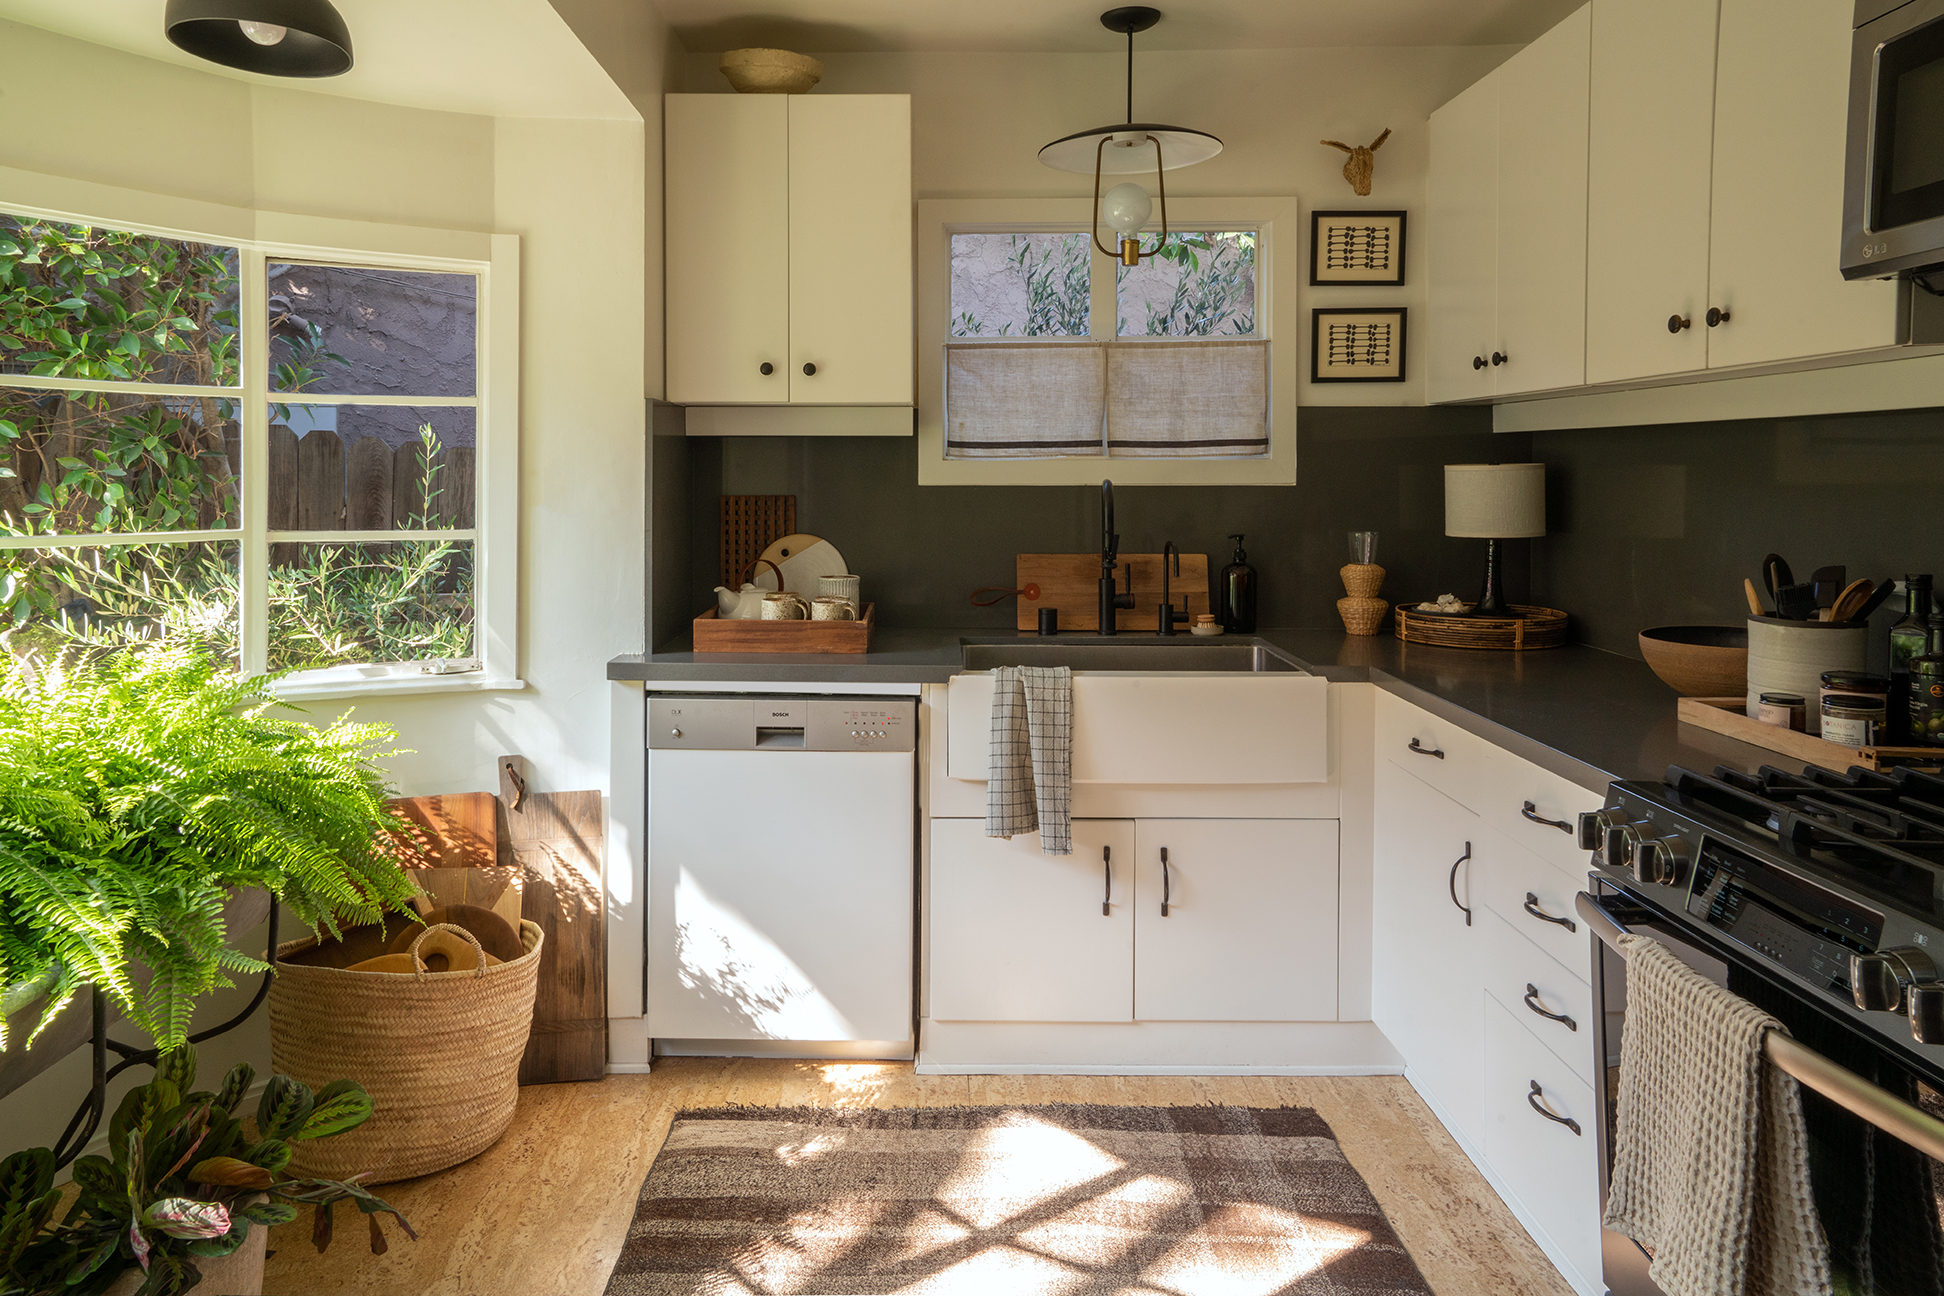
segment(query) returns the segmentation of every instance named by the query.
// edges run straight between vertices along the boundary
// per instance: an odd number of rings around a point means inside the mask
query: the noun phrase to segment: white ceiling
[[[333,0],[352,32],[356,66],[340,78],[284,79],[235,72],[187,55],[168,42],[163,30],[163,0],[0,0],[0,17],[170,63],[257,83],[425,108],[486,115],[627,119],[637,114],[547,0]]]
[[[1125,49],[1125,38],[1101,27],[1098,15],[1114,5],[1106,0],[654,0],[687,51],[712,52],[748,46],[771,46],[813,53],[888,51],[1099,52]],[[1161,0],[1162,22],[1135,37],[1136,50],[1170,50],[1526,44],[1579,7],[1585,0]]]

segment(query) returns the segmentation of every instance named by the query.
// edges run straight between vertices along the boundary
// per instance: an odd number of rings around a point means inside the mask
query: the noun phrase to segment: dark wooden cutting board
[[[1037,600],[1021,594],[1016,601],[1016,628],[1035,631],[1040,608],[1057,607],[1060,631],[1099,630],[1099,554],[1020,554],[1016,556],[1016,588],[1039,587]],[[1162,587],[1162,554],[1121,554],[1115,575],[1118,589],[1125,590],[1131,568],[1135,606],[1117,611],[1116,625],[1121,631],[1153,633],[1158,629]],[[1204,554],[1181,554],[1179,577],[1169,573],[1170,598],[1177,609],[1182,608],[1185,596],[1188,615],[1210,612],[1208,557]],[[1188,622],[1181,625],[1177,633],[1187,633]]]
[[[501,803],[503,832],[500,837],[502,864],[519,868],[522,879],[521,916],[541,927],[544,937],[532,1029],[518,1078],[521,1085],[602,1078],[607,1062],[607,1032],[602,798],[600,792],[526,793]]]

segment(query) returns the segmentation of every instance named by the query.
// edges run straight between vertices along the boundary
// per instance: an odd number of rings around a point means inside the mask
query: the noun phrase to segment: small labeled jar
[[[1806,700],[1803,695],[1777,692],[1761,693],[1756,717],[1759,722],[1800,732],[1805,731],[1806,717]]]
[[[1846,747],[1861,748],[1875,745],[1886,718],[1886,702],[1883,696],[1824,692],[1821,698],[1821,736],[1826,740]]]
[[[1944,747],[1944,656],[1927,656],[1910,661],[1910,740],[1913,745]]]
[[[1887,705],[1890,683],[1888,676],[1860,670],[1832,670],[1821,673],[1819,701],[1825,701],[1832,695],[1874,697]]]

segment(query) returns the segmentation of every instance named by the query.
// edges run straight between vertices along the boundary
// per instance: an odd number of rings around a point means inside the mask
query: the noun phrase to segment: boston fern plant
[[[307,923],[336,933],[343,923],[369,923],[406,906],[416,889],[380,846],[381,834],[400,825],[384,803],[388,788],[372,762],[393,731],[342,719],[323,729],[276,715],[266,679],[241,677],[197,647],[165,641],[92,656],[71,651],[46,663],[14,658],[0,680],[0,982],[9,1010],[45,992],[42,1028],[84,987],[92,984],[165,1051],[184,1044],[196,998],[231,984],[225,973],[261,971],[263,963],[229,946],[221,914],[232,889],[262,887]],[[130,970],[135,963],[148,969],[146,986]],[[0,1019],[0,1050],[11,1046]]]

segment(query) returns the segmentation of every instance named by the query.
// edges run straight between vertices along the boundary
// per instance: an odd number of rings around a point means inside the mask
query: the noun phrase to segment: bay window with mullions
[[[516,240],[494,236],[480,261],[211,241],[0,209],[0,617],[18,646],[109,645],[172,634],[192,636],[243,671],[283,673],[285,694],[408,690],[444,676],[446,688],[513,680],[510,579],[490,580],[487,538],[493,499],[507,497],[480,485],[493,460],[492,377],[511,361],[490,339],[516,337]],[[511,473],[511,451],[500,452],[500,473]]]

